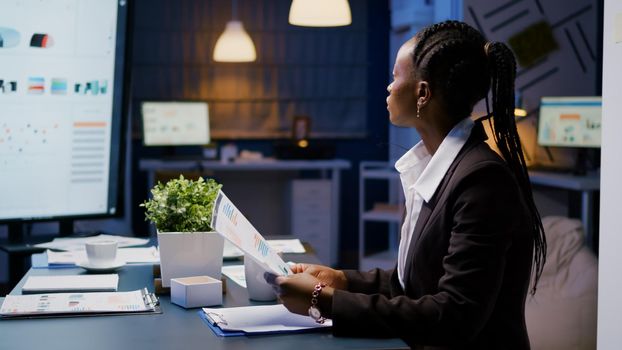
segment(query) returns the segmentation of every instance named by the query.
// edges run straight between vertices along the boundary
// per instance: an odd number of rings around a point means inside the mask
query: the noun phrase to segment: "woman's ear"
[[[431,92],[429,84],[427,81],[418,81],[416,89],[416,93],[417,103],[419,107],[423,107],[428,103],[431,98]]]

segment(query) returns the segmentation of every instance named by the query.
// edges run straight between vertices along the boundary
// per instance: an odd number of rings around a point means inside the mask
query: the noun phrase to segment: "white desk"
[[[352,166],[349,161],[337,159],[331,160],[269,160],[236,162],[224,163],[219,161],[197,160],[175,160],[153,159],[140,159],[139,164],[140,170],[146,171],[148,178],[148,188],[151,189],[155,185],[156,171],[198,171],[202,172],[210,171],[246,172],[269,171],[320,171],[321,178],[330,179],[331,183],[331,200],[330,207],[334,208],[334,215],[331,215],[329,239],[325,247],[319,247],[315,249],[328,249],[330,258],[326,263],[334,266],[338,261],[339,223],[340,193],[340,171],[348,169]]]
[[[536,185],[575,191],[581,192],[581,220],[584,226],[586,243],[591,247],[593,235],[593,193],[600,190],[600,174],[596,173],[590,173],[582,176],[570,174],[536,171],[529,171],[530,180],[532,184]]]

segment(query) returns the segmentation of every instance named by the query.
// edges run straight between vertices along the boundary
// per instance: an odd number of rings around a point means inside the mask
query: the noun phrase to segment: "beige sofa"
[[[597,292],[597,259],[589,248],[584,245],[583,227],[580,221],[563,217],[544,217],[543,222],[548,244],[547,261],[535,296],[528,295],[526,306],[526,319],[532,350],[579,350],[596,348]]]

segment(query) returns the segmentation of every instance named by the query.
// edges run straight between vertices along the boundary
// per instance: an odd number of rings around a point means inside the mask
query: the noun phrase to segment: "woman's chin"
[[[395,126],[400,127],[404,127],[408,126],[405,119],[397,117],[391,114],[390,113],[389,118],[390,122]]]

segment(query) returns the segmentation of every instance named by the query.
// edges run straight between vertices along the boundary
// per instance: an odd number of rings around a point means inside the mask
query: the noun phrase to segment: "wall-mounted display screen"
[[[120,150],[123,142],[122,121],[123,109],[127,0],[13,0],[0,2],[0,172],[1,176],[0,187],[0,221],[48,219],[114,215],[117,211],[120,182]]]

